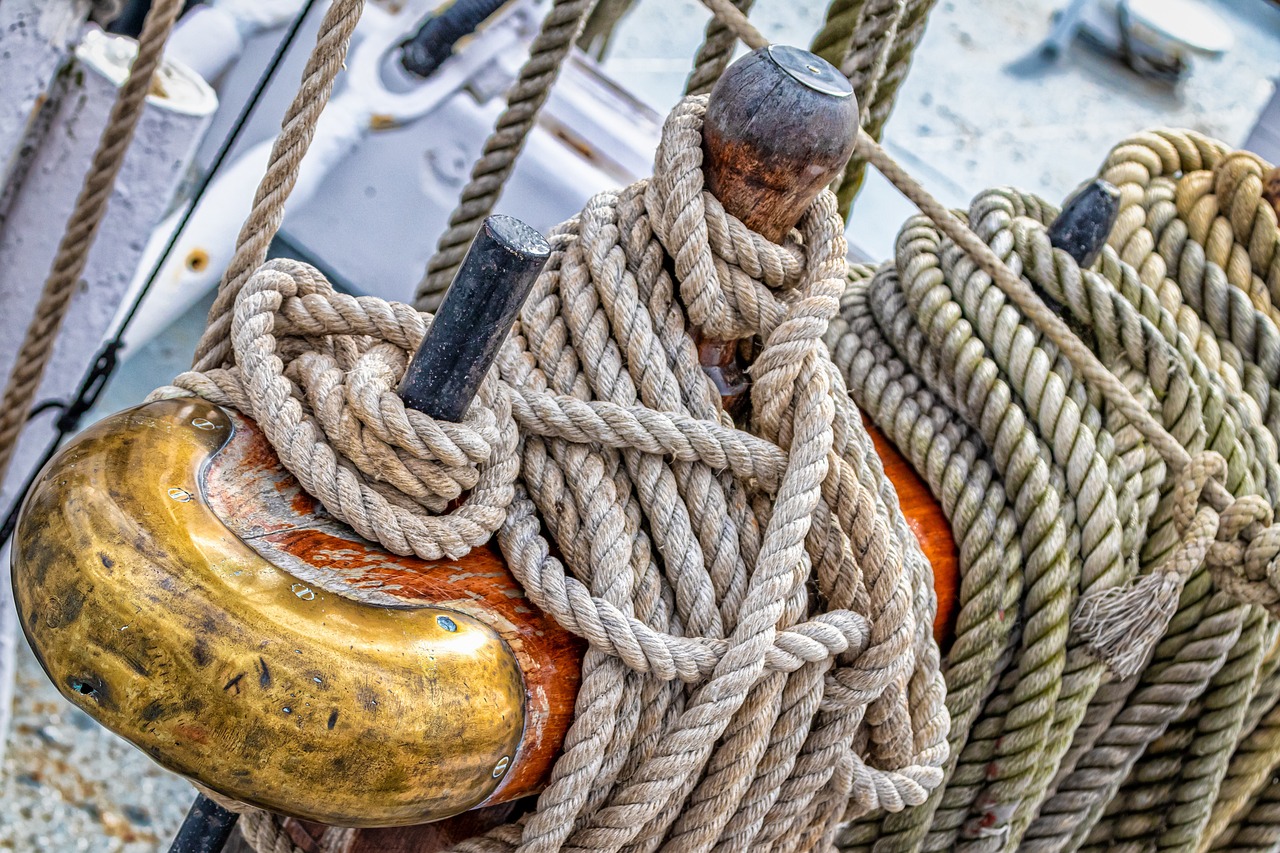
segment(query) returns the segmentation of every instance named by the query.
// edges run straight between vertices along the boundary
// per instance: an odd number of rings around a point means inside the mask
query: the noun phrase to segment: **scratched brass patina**
[[[82,434],[52,461],[27,499],[16,535],[13,568],[15,597],[22,626],[49,676],[67,698],[165,766],[229,797],[299,817],[350,827],[405,825],[448,817],[480,803],[494,791],[516,752],[524,725],[523,682],[511,651],[493,630],[455,609],[370,606],[335,596],[270,564],[227,529],[202,497],[201,471],[229,438],[233,424],[219,408],[199,399],[154,402],[114,415]]]

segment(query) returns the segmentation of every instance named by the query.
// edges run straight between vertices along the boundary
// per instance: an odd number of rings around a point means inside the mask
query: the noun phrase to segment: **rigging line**
[[[39,473],[54,455],[64,439],[76,430],[83,415],[96,402],[118,365],[117,354],[125,347],[124,336],[211,184],[214,177],[230,155],[287,54],[299,35],[301,28],[317,4],[317,0],[305,0],[303,7],[290,24],[263,72],[219,147],[209,167],[197,182],[190,201],[114,334],[100,349],[71,401],[65,404],[64,413],[57,423],[57,433],[45,450],[38,465],[34,467],[6,513],[0,528],[0,549],[7,543],[15,527],[22,500],[33,485]]]

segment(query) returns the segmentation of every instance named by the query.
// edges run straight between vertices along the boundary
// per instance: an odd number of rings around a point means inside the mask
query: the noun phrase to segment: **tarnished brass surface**
[[[67,698],[164,765],[224,795],[298,817],[347,826],[405,825],[443,818],[481,803],[497,787],[519,744],[524,725],[523,682],[511,651],[493,630],[459,611],[430,607],[396,609],[355,603],[304,583],[267,562],[225,528],[203,499],[199,473],[232,433],[232,423],[218,407],[190,398],[151,403],[111,416],[81,435],[46,467],[23,509],[14,544],[14,592],[22,626],[49,676]]]

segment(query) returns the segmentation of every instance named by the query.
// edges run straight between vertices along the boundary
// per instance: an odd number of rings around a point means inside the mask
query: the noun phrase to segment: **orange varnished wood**
[[[958,608],[959,578],[958,554],[951,529],[941,507],[924,482],[889,440],[864,417],[864,422],[888,477],[895,487],[902,510],[925,555],[933,568],[937,607],[934,625],[934,635],[945,653],[953,639]]]
[[[280,464],[264,435],[251,420],[230,412],[236,434],[211,461],[205,479],[205,495],[214,511],[235,533],[271,562],[296,574],[309,567],[326,573],[325,587],[341,593],[343,588],[363,594],[388,594],[406,605],[422,604],[455,610],[473,617],[494,629],[510,648],[519,665],[526,689],[525,731],[519,748],[502,782],[483,805],[494,805],[535,792],[543,786],[570,724],[579,683],[584,643],[545,616],[525,595],[508,570],[495,542],[473,551],[461,560],[424,561],[415,557],[394,555],[363,539],[331,517]]]

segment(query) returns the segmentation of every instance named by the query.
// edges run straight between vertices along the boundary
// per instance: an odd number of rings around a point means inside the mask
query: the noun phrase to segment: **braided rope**
[[[127,153],[142,112],[155,73],[163,59],[163,49],[183,4],[177,0],[160,0],[148,12],[139,37],[138,50],[128,76],[119,91],[55,255],[54,261],[6,384],[0,408],[0,482],[4,478],[53,351],[59,330],[70,305],[110,200],[115,181]]]
[[[530,49],[530,55],[507,94],[507,103],[472,170],[469,182],[462,190],[458,205],[450,216],[447,229],[441,237],[415,294],[414,305],[425,310],[434,310],[454,276],[469,246],[485,217],[492,212],[506,182],[581,28],[594,7],[596,0],[554,0]]]

